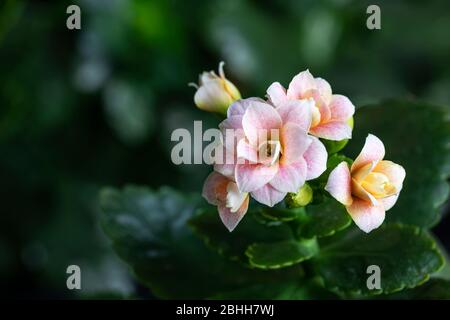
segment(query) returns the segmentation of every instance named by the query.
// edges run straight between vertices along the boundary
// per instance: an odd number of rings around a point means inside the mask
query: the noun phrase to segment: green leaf
[[[329,236],[348,227],[351,223],[351,219],[343,206],[333,199],[326,198],[325,201],[320,204],[306,206],[304,215],[299,220],[297,228],[297,232],[298,236],[303,238],[322,237]]]
[[[402,299],[413,300],[411,299],[422,300],[450,300],[450,280],[436,278],[434,279],[430,279],[429,281],[422,285],[413,289],[406,290],[393,294],[379,297],[382,299],[392,299],[397,300]]]
[[[122,191],[106,189],[101,192],[100,201],[103,212],[102,219],[102,226],[105,232],[112,241],[114,248],[121,258],[129,264],[139,279],[153,290],[156,295],[169,298],[200,297],[212,294],[208,288],[209,283],[201,278],[206,277],[214,268],[219,273],[218,265],[206,265],[211,259],[209,252],[199,244],[184,226],[187,220],[191,216],[197,201],[193,198],[184,197],[169,189],[163,189],[157,193],[145,188],[135,187],[127,187]],[[187,261],[190,265],[187,269],[186,265]]]
[[[101,220],[103,229],[112,242],[114,250],[132,269],[141,282],[151,288],[153,294],[161,298],[190,299],[198,299],[250,286],[298,280],[304,275],[301,266],[286,267],[280,271],[276,270],[270,271],[244,268],[242,265],[226,260],[215,252],[208,249],[201,240],[197,238],[187,226],[187,221],[203,200],[198,196],[184,196],[169,188],[163,188],[156,192],[142,187],[129,186],[120,191],[108,188],[102,191],[100,197],[102,212]]]
[[[393,221],[425,227],[431,227],[439,221],[441,214],[440,208],[449,196],[449,186],[447,180],[450,174],[450,124],[448,111],[443,108],[411,100],[389,100],[376,105],[371,105],[358,109],[355,116],[355,127],[352,139],[347,148],[356,157],[362,148],[368,132],[374,134],[384,142],[386,149],[385,159],[393,161],[403,166],[406,171],[406,177],[403,189],[396,204],[387,215],[387,221]]]
[[[295,240],[294,235],[288,224],[277,222],[272,225],[263,223],[257,218],[258,212],[249,211],[233,232],[229,232],[222,223],[215,207],[211,209],[201,211],[189,221],[189,224],[198,235],[211,247],[215,249],[221,254],[233,260],[240,261],[248,264],[248,257],[244,254],[249,246],[256,243],[270,243],[288,240]]]
[[[384,226],[367,234],[356,228],[350,228],[332,237],[324,238],[320,254],[316,256],[313,262],[316,270],[323,279],[327,288],[352,295],[368,295],[384,293],[392,293],[403,289],[417,286],[429,279],[431,273],[435,272],[443,266],[443,258],[437,248],[435,243],[428,233],[416,227],[395,224]],[[381,274],[381,289],[368,290],[367,279],[371,274],[367,274],[367,268],[372,265],[380,266]]]
[[[301,300],[338,299],[338,296],[326,290],[317,283],[317,281],[311,280],[305,282],[294,281],[269,284],[256,285],[228,292],[224,292],[210,298],[215,299],[240,300],[244,299],[261,300]]]
[[[300,215],[304,215],[304,208],[295,208],[291,209],[285,208],[272,208],[264,207],[266,208],[261,208],[258,213],[262,215],[261,219],[266,219],[271,222],[274,221],[288,222],[291,221],[298,219]]]
[[[252,266],[264,269],[275,269],[284,267],[299,263],[312,257],[318,253],[319,249],[316,238],[299,241],[293,241],[295,240],[269,243],[256,243],[249,246],[245,253],[249,258],[250,263]]]

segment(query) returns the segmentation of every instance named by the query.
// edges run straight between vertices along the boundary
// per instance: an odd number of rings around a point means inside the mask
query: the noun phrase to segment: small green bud
[[[353,116],[347,120],[347,124],[349,124],[349,125],[353,130],[354,128],[354,118]]]
[[[288,207],[293,208],[303,207],[310,203],[312,201],[313,197],[313,191],[311,187],[306,183],[299,189],[300,190],[296,193],[288,193],[286,200]]]

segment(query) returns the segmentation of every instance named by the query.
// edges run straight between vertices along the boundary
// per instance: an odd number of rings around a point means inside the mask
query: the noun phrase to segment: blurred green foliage
[[[86,277],[84,291],[90,295],[114,291],[123,296],[148,296],[129,277],[126,268],[111,252],[98,226],[97,192],[102,185],[142,184],[154,187],[169,185],[181,190],[198,192],[210,168],[202,165],[174,167],[170,160],[170,135],[173,129],[183,127],[193,130],[193,120],[204,120],[204,127],[216,126],[220,119],[197,110],[193,104],[193,89],[186,84],[195,80],[201,71],[216,69],[219,61],[224,60],[226,74],[239,88],[243,96],[263,96],[270,82],[279,81],[286,85],[295,74],[307,68],[315,75],[328,79],[335,92],[349,96],[356,106],[394,96],[415,96],[435,104],[450,105],[450,42],[447,37],[450,26],[450,5],[446,0],[422,1],[417,0],[377,1],[381,8],[382,30],[371,31],[366,28],[366,8],[372,1],[341,0],[317,1],[195,0],[111,0],[41,1],[4,0],[0,5],[0,284],[9,289],[2,292],[14,297],[71,297],[77,294],[65,289],[65,268],[70,264],[79,264]],[[82,30],[66,29],[66,6],[74,3],[80,6],[82,14]]]

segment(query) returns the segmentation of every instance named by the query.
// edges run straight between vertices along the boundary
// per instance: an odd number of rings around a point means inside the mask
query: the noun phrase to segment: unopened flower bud
[[[228,80],[226,78],[223,70],[224,62],[220,62],[219,67],[219,76],[213,71],[202,73],[199,78],[199,85],[193,84],[192,85],[197,88],[194,98],[194,102],[198,108],[210,112],[225,114],[229,106],[235,101],[241,98],[239,90]]]
[[[286,198],[287,205],[291,208],[296,208],[305,206],[311,202],[313,198],[313,191],[311,187],[306,183],[299,189],[300,190],[296,193],[289,193]]]

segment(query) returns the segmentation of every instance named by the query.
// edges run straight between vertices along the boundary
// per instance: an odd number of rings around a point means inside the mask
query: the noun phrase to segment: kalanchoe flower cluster
[[[283,201],[288,193],[298,193],[305,186],[305,182],[320,177],[326,170],[328,154],[324,145],[319,138],[328,140],[339,141],[351,138],[353,116],[355,108],[348,98],[341,95],[333,94],[328,82],[320,78],[314,78],[308,70],[301,72],[293,78],[287,90],[278,82],[273,83],[267,90],[267,100],[256,98],[240,99],[239,91],[223,75],[223,63],[220,64],[220,78],[212,73],[202,75],[200,85],[194,99],[197,106],[204,110],[221,113],[226,109],[226,119],[219,124],[223,139],[222,144],[224,158],[232,161],[218,161],[214,166],[214,171],[208,176],[203,188],[203,196],[209,203],[218,207],[220,218],[229,231],[233,230],[248,210],[250,197],[262,204],[271,207]],[[391,208],[395,203],[401,190],[406,171],[400,166],[384,159],[384,144],[373,135],[369,135],[363,149],[350,168],[345,161],[341,163],[330,173],[325,189],[330,195],[343,204],[359,228],[367,233],[380,226],[384,219],[385,211]]]

